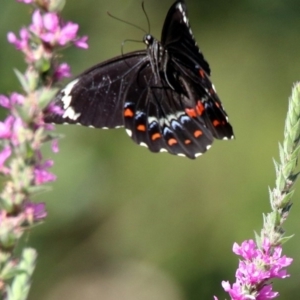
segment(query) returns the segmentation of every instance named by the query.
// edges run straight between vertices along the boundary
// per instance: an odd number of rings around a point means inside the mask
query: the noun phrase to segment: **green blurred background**
[[[75,126],[56,128],[66,136],[60,143],[60,153],[54,156],[45,147],[45,155],[55,158],[54,172],[58,177],[51,192],[40,197],[36,201],[46,201],[49,214],[47,221],[26,237],[25,242],[38,250],[39,258],[29,299],[80,299],[181,300],[212,299],[213,294],[225,299],[221,284],[222,279],[233,281],[238,260],[231,251],[233,242],[253,238],[253,231],[261,229],[263,212],[269,212],[268,186],[274,187],[274,172],[272,157],[278,158],[278,141],[282,141],[283,125],[292,83],[300,79],[300,0],[251,0],[211,1],[187,0],[190,21],[195,37],[212,69],[212,79],[228,113],[237,138],[229,142],[216,141],[211,150],[195,161],[166,154],[153,154],[142,147],[138,147],[130,140],[122,129],[109,131],[88,129]],[[147,25],[139,0],[69,0],[63,12],[64,19],[79,23],[81,27],[80,34],[89,36],[89,50],[67,49],[64,59],[72,65],[73,73],[77,74],[92,65],[121,53],[121,42],[125,39],[142,40],[143,32],[106,16],[107,10],[146,29]],[[30,21],[30,8],[14,1],[1,0],[0,19],[0,73],[0,94],[20,89],[12,68],[25,69],[22,57],[6,40],[7,30],[16,32]],[[291,299],[300,292],[299,278],[300,270],[300,229],[298,200],[300,195],[298,190],[294,198],[295,204],[285,228],[288,235],[296,233],[295,237],[284,246],[285,254],[295,259],[289,270],[291,278],[275,282],[275,289],[279,290],[283,299]],[[163,22],[172,0],[146,0],[145,4],[151,23],[151,33],[159,38]],[[145,47],[138,43],[126,43],[124,52]]]

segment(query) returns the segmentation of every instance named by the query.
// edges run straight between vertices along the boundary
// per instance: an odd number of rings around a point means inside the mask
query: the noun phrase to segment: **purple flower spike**
[[[24,27],[17,33],[8,32],[7,37],[8,42],[16,49],[21,52],[27,66],[25,71],[16,70],[16,74],[24,94],[13,93],[9,96],[0,94],[0,108],[4,108],[8,116],[0,120],[0,173],[3,177],[1,181],[3,188],[1,192],[0,227],[0,247],[1,265],[4,271],[1,278],[0,298],[7,296],[12,299],[22,298],[27,299],[31,283],[31,276],[36,264],[37,250],[28,247],[15,251],[21,237],[27,231],[33,229],[34,225],[45,219],[47,215],[45,203],[34,203],[30,200],[38,193],[49,190],[45,184],[56,180],[56,176],[50,172],[53,165],[53,160],[46,160],[42,157],[41,148],[45,143],[51,142],[51,148],[54,153],[59,152],[58,141],[59,135],[49,132],[55,129],[53,124],[45,123],[45,118],[48,112],[60,115],[64,113],[63,109],[51,101],[57,92],[57,82],[71,76],[70,66],[59,61],[58,51],[67,46],[76,46],[80,48],[87,48],[87,37],[78,36],[79,25],[72,22],[64,22],[59,14],[65,4],[65,0],[16,0],[25,4],[31,4],[31,24]],[[23,276],[19,276],[21,268]]]

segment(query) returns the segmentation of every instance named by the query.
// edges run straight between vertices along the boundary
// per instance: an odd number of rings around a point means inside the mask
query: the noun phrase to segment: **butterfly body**
[[[125,127],[126,131],[137,144],[148,147],[151,152],[168,152],[172,154],[194,158],[204,153],[211,145],[214,138],[221,139],[233,139],[233,131],[223,107],[209,78],[210,69],[195,41],[190,28],[186,14],[186,8],[183,1],[176,1],[169,10],[163,27],[161,41],[156,40],[152,35],[146,34],[143,39],[147,50],[136,51],[120,56],[99,64],[86,71],[67,85],[54,99],[55,103],[63,108],[64,113],[60,115],[50,114],[46,115],[46,122],[77,124],[99,128],[110,128]]]

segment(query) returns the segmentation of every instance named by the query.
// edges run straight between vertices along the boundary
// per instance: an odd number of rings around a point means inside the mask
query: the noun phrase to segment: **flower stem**
[[[26,300],[29,292],[30,282],[35,266],[36,259],[37,255],[36,250],[35,250],[31,248],[25,248],[23,251],[22,256],[20,262],[18,266],[19,270],[20,273],[14,277],[14,279],[11,285],[11,287],[8,291],[8,295],[7,299],[10,300]]]

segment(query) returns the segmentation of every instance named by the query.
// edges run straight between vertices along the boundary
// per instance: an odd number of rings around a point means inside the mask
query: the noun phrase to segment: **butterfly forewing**
[[[186,63],[193,69],[197,65],[204,69],[207,74],[210,75],[210,70],[209,66],[199,48],[197,45],[192,33],[186,13],[186,5],[181,1],[176,1],[169,10],[166,18],[164,24],[161,37],[161,42],[164,47],[168,49],[172,58],[179,61],[183,64]]]
[[[82,74],[69,83],[63,90],[62,89],[53,101],[64,109],[64,114],[60,115],[54,114],[46,115],[46,121],[59,124],[64,123],[78,123],[85,126],[90,126],[98,128],[112,128],[119,127],[124,125],[123,115],[124,95],[132,79],[136,77],[135,70],[141,66],[147,58],[145,51],[139,51],[124,55],[95,66]]]

